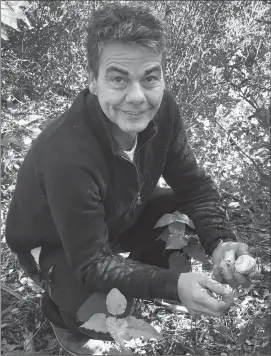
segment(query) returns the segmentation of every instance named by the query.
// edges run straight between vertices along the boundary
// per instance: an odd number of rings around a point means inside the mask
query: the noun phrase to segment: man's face
[[[162,67],[161,63],[162,59],[162,54],[155,54],[141,48],[124,44],[112,43],[104,46],[100,59],[99,71],[97,80],[91,77],[90,84],[90,91],[97,95],[101,108],[109,120],[118,126],[121,132],[133,135],[144,130],[157,112],[161,103],[164,91],[164,81]]]

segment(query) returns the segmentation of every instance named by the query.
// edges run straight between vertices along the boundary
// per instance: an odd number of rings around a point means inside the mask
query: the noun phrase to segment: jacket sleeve
[[[116,288],[128,298],[136,297],[147,298],[161,298],[178,300],[177,287],[178,275],[169,270],[143,264],[124,258],[117,254],[113,254],[108,242],[108,231],[105,221],[105,214],[103,202],[100,195],[99,188],[94,176],[87,166],[75,159],[71,161],[62,157],[58,160],[56,153],[47,165],[44,180],[47,197],[54,222],[62,242],[67,259],[79,280],[92,292],[96,291],[109,292],[112,288]]]
[[[180,116],[179,109],[174,99],[175,109],[173,135],[167,155],[164,167],[163,176],[168,185],[172,188],[176,197],[180,203],[180,211],[184,213],[190,217],[194,223],[197,234],[206,253],[211,256],[212,248],[218,240],[236,240],[236,236],[230,228],[225,212],[221,205],[219,194],[215,187],[212,179],[198,165],[195,157],[188,141],[187,135],[183,121]]]

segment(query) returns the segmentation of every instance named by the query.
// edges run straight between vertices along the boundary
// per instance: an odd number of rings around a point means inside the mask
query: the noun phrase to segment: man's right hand
[[[224,313],[228,311],[234,300],[233,295],[225,286],[218,282],[210,278],[203,274],[190,272],[188,273],[182,273],[178,280],[177,288],[179,297],[184,306],[186,307],[190,314],[195,315],[203,315],[217,317],[221,317]],[[210,292],[214,292],[217,295],[222,297],[225,300],[219,300],[212,296]]]

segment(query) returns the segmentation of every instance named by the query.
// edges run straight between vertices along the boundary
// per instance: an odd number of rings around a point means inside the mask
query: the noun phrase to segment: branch
[[[257,22],[264,23],[264,24],[271,25],[271,21],[262,20],[258,19],[253,19]]]
[[[5,285],[1,282],[1,289],[4,290],[15,297],[16,299],[21,300],[21,296],[17,293],[7,286]]]
[[[255,160],[245,153],[240,147],[234,140],[229,132],[215,119],[216,124],[227,134],[230,140],[230,142],[234,144],[238,151],[239,151],[247,158],[251,161],[254,167],[260,176],[265,182],[269,182],[269,176],[263,172],[262,171],[259,167],[259,166],[255,161]]]

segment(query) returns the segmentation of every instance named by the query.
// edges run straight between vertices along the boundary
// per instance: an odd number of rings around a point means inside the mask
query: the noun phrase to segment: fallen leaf
[[[162,337],[160,333],[151,325],[144,321],[145,320],[138,319],[132,316],[128,316],[125,318],[128,324],[127,331],[126,330],[125,340],[129,341],[133,338],[136,338],[143,337],[144,340],[153,339],[151,338],[157,339],[161,339]]]
[[[39,258],[41,251],[41,247],[37,247],[37,248],[31,250],[30,252],[31,254],[34,258],[36,263],[39,265]]]

